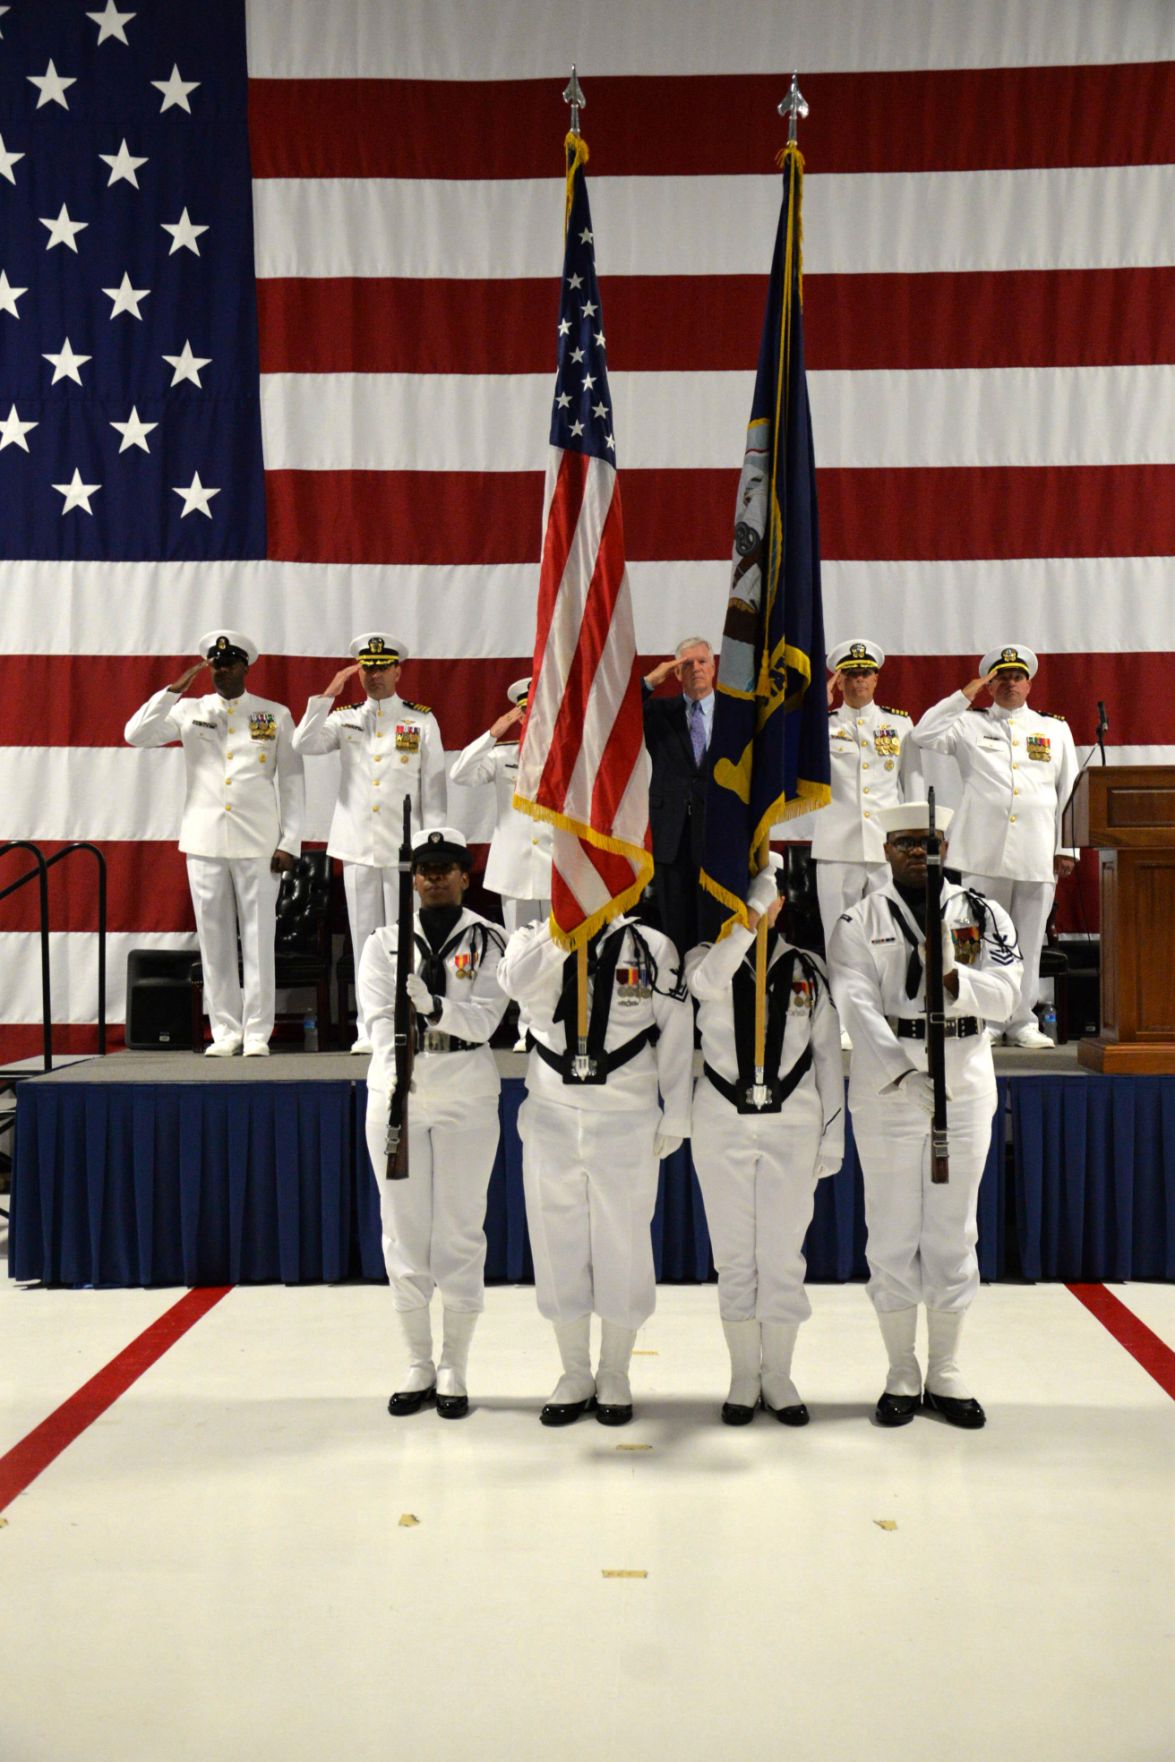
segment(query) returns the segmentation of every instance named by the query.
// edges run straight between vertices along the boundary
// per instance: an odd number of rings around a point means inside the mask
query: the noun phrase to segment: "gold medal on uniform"
[[[474,976],[471,953],[467,951],[458,951],[452,955],[452,969],[454,977],[460,980],[471,981]]]
[[[899,753],[900,745],[897,733],[892,727],[882,726],[874,732],[873,743],[878,756],[895,756]]]
[[[421,740],[421,731],[418,725],[397,723],[395,731],[395,748],[398,752],[415,753],[420,750]]]
[[[977,964],[980,951],[980,934],[977,925],[951,926],[952,941],[957,964],[970,967]]]
[[[250,736],[254,741],[271,741],[276,739],[277,730],[275,717],[270,712],[251,712],[248,717]]]
[[[1030,734],[1027,739],[1028,759],[1046,763],[1051,761],[1051,739],[1047,736]]]

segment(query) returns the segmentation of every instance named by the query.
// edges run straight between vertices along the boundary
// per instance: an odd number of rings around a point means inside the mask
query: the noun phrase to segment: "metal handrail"
[[[103,852],[90,841],[72,841],[46,860],[41,848],[29,841],[17,840],[0,845],[0,857],[17,848],[29,850],[36,860],[36,866],[0,891],[0,901],[34,878],[39,877],[44,1050],[46,1072],[52,1069],[52,1019],[49,940],[48,869],[78,851],[89,851],[95,859],[98,869],[98,1000],[97,1019],[99,1056],[106,1055],[106,966],[107,912],[107,863]]]

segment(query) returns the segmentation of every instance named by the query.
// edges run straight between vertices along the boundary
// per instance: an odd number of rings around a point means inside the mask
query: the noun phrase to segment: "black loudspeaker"
[[[134,1050],[192,1050],[192,989],[190,981],[191,968],[198,957],[196,951],[140,949],[128,952],[127,969],[127,1014],[125,1036],[127,1048]]]

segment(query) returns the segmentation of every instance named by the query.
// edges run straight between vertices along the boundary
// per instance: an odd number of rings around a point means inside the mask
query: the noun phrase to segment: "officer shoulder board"
[[[1067,722],[1067,718],[1063,714],[1055,712],[1037,712],[1044,716],[1063,722]]]
[[[883,714],[901,717],[906,720],[912,720],[910,713],[900,708],[878,704],[876,707]]]
[[[431,707],[407,700],[401,700],[404,708],[422,715],[431,715]]]

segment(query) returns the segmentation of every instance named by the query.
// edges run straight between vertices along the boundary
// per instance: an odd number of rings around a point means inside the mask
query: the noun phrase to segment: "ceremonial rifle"
[[[942,914],[943,861],[941,836],[936,829],[934,791],[932,787],[928,792],[929,808],[926,859],[926,935],[925,988],[927,1067],[933,1086],[934,1109],[931,1127],[931,1183],[941,1184],[949,1182],[948,1129],[946,1087],[944,984],[943,977]]]
[[[405,1179],[409,1173],[408,1136],[408,1114],[415,1050],[415,1013],[407,988],[407,981],[415,965],[414,915],[410,800],[406,796],[403,806],[403,836],[397,865],[399,876],[396,975],[393,1019],[395,1066],[395,1088],[390,1100],[387,1128],[385,1179]]]

